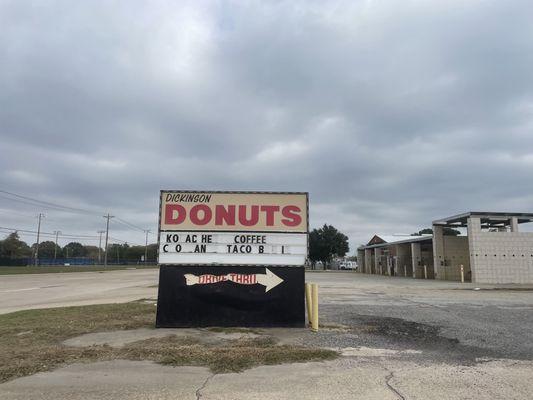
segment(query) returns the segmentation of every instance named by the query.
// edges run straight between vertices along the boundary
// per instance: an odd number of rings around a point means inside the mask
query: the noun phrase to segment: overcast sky
[[[142,228],[156,229],[159,189],[275,190],[309,192],[311,227],[332,224],[350,237],[351,252],[374,233],[410,233],[431,225],[431,220],[470,210],[533,212],[533,2],[529,1],[295,1],[231,2],[169,1],[0,1],[0,189],[51,202],[94,211],[94,215],[59,212],[8,199],[8,195],[0,193],[0,226],[36,230],[36,213],[45,212],[43,231],[93,235],[106,224],[100,213],[108,211]],[[144,234],[112,221],[112,237],[144,244]]]

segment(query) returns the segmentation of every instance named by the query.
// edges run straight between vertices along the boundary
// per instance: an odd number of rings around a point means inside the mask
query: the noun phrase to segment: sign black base
[[[185,266],[164,265],[160,267],[156,324],[157,328],[174,327],[238,326],[243,327],[304,327],[305,321],[304,285],[305,280],[303,267],[255,267],[233,266]],[[213,277],[198,278],[202,275],[225,276],[227,280],[212,283]],[[267,284],[273,280],[277,285],[269,289]],[[252,278],[243,278],[242,275],[257,275]],[[184,274],[188,274],[189,286]],[[278,278],[283,279],[280,284]]]

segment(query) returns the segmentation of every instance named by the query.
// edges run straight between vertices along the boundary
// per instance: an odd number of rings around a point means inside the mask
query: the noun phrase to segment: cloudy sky
[[[86,210],[92,213],[58,211],[0,192],[0,226],[36,230],[36,213],[45,212],[43,230],[90,236],[106,226],[101,214],[108,211],[141,228],[156,230],[159,189],[273,190],[310,192],[311,227],[331,223],[349,236],[352,249],[375,233],[409,233],[428,226],[433,219],[469,210],[533,211],[533,3],[529,1],[396,1],[194,1],[0,1],[0,189],[39,200]],[[111,223],[112,237],[143,244],[144,233],[115,220]]]

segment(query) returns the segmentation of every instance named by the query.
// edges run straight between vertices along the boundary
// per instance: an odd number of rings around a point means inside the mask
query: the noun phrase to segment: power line
[[[59,204],[40,200],[18,194],[3,190],[0,190],[0,192],[17,198],[26,200],[37,203],[41,205],[62,209],[67,210],[73,212],[83,213],[85,214],[98,215],[96,212],[79,208],[72,207],[66,206]]]
[[[26,234],[37,234],[37,231],[21,229],[16,228],[4,227],[0,227],[0,229],[5,231],[12,232],[20,232]],[[81,235],[71,234],[60,234],[59,237],[67,238],[88,239],[95,239],[99,237],[97,236]],[[51,232],[42,232],[41,230],[40,235],[45,236],[55,236],[55,233]]]
[[[127,226],[134,229],[144,232],[146,230],[142,228],[126,221],[124,219],[117,217],[116,216],[116,221],[122,224],[123,225]]]
[[[59,234],[59,238],[70,240],[91,241],[95,241],[99,239],[95,238],[88,238],[82,237],[82,238],[71,236],[73,237],[64,237],[60,235]],[[27,236],[36,237],[38,233],[28,232],[21,232],[22,237],[23,236]],[[54,235],[45,234],[41,233],[40,236],[49,239],[53,239]],[[13,233],[13,231],[11,230],[4,230],[0,227],[0,232],[5,233]]]
[[[118,242],[125,244],[131,244],[137,246],[144,246],[140,244],[135,242],[124,240],[109,236],[109,239],[113,241]]]
[[[91,235],[61,234],[60,232],[59,237],[62,238],[91,239],[92,240],[100,238],[96,235]],[[26,234],[37,234],[37,231],[7,227],[0,226],[0,230],[11,232],[20,232]],[[124,240],[114,237],[108,236],[111,240],[123,243],[130,243],[136,245],[141,246],[143,245],[130,241]],[[42,232],[41,230],[40,235],[43,236],[48,236],[55,237],[56,233],[54,232]],[[102,232],[105,233],[105,231]]]
[[[30,218],[35,218],[35,215],[26,214],[17,212],[9,209],[0,208],[0,213],[12,215],[16,215],[25,217]]]
[[[99,240],[99,236],[80,235],[62,234],[58,234],[58,238],[68,239],[91,240]],[[7,233],[20,232],[24,235],[37,236],[37,231],[4,227],[0,227],[0,231]],[[124,240],[109,236],[109,239],[113,242],[127,244],[131,244],[137,246],[145,246],[135,242]],[[47,237],[54,238],[56,234],[49,232],[40,232],[40,235]],[[105,231],[102,232],[105,233]]]
[[[8,197],[0,195],[1,198],[16,202],[30,205],[46,209],[57,211],[76,213],[82,213],[80,214],[95,216],[100,214],[93,211],[75,207],[68,206],[57,203],[39,200],[31,197],[22,195],[8,191],[0,189],[0,192],[13,197]],[[146,229],[127,221],[122,218],[116,217],[116,222],[117,222],[131,229],[137,230],[145,233]],[[150,234],[154,234],[151,231]]]

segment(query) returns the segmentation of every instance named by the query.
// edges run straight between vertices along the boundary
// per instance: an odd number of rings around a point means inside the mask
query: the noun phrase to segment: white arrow
[[[186,286],[209,284],[213,284],[226,281],[230,281],[239,284],[249,285],[252,284],[259,284],[265,286],[265,293],[266,293],[284,281],[267,268],[265,268],[265,274],[245,274],[231,273],[224,275],[216,275],[208,274],[202,275],[184,274]]]
[[[267,268],[265,268],[265,270],[266,274],[256,274],[257,280],[258,283],[265,286],[265,293],[269,291],[284,281],[282,279],[276,275]]]

